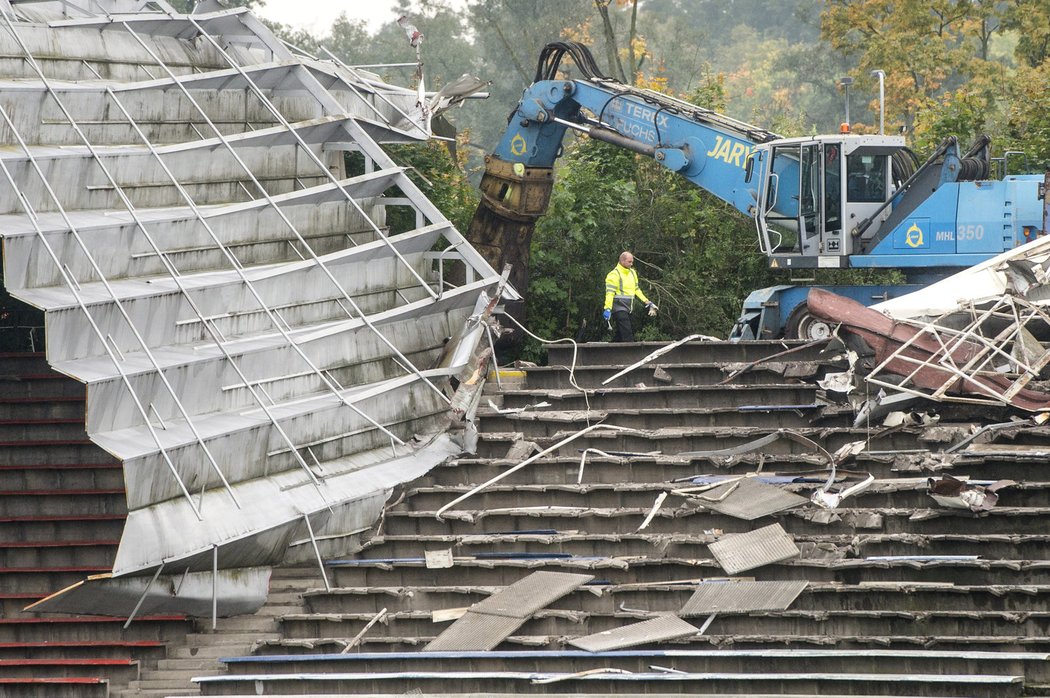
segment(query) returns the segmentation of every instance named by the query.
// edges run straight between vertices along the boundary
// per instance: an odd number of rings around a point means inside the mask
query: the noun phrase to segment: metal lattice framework
[[[393,486],[418,475],[461,450],[447,430],[452,377],[462,370],[484,332],[478,316],[501,280],[378,144],[426,139],[433,108],[422,91],[394,87],[363,71],[302,55],[285,45],[245,9],[178,15],[167,4],[111,0],[0,2],[0,236],[4,242],[4,286],[17,298],[46,311],[48,360],[56,369],[87,383],[87,433],[124,463],[129,513],[113,576],[213,573],[212,601],[249,595],[221,571],[275,564],[291,546],[313,549],[370,525]],[[410,230],[392,231],[385,216],[390,205],[407,208],[415,223]],[[440,277],[446,258],[461,261],[467,282],[455,287]],[[364,162],[363,171],[347,173],[347,152]],[[127,612],[127,599],[107,610]]]

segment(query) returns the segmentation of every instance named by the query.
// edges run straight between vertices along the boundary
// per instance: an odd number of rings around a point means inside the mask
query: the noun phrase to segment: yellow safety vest
[[[605,295],[604,310],[623,310],[629,312],[633,309],[633,300],[636,296],[642,302],[648,304],[649,300],[640,289],[638,275],[636,271],[618,264],[606,277],[605,284]]]

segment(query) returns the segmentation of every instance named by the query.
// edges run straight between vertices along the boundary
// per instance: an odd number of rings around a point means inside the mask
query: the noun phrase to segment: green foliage
[[[697,332],[725,337],[739,313],[740,301],[756,285],[768,285],[772,278],[757,250],[753,225],[738,212],[650,160],[601,142],[582,140],[574,144],[561,162],[549,213],[538,223],[532,251],[530,286],[527,294],[529,326],[539,335],[549,339],[575,335],[585,321],[584,339],[590,341],[608,339],[608,330],[601,316],[604,297],[604,279],[622,250],[633,251],[644,291],[660,308],[660,314],[653,320],[636,311],[635,322],[639,339],[674,339]]]
[[[478,203],[478,193],[467,179],[460,162],[454,161],[444,143],[429,141],[424,143],[412,144],[388,145],[385,150],[397,164],[408,168],[408,176],[453,224],[458,230],[466,231]],[[388,213],[388,222],[393,230],[402,231],[415,227],[414,214],[403,208],[391,208]]]
[[[470,0],[465,10],[455,10],[440,0],[403,0],[400,7],[427,36],[422,52],[429,90],[468,71],[492,82],[488,101],[471,101],[450,116],[461,129],[460,144],[472,146],[474,155],[490,152],[506,125],[506,116],[533,78],[538,51],[549,41],[572,39],[587,43],[607,74],[614,74],[609,59],[640,65],[635,81],[787,136],[834,132],[844,116],[844,95],[835,84],[844,74],[853,76],[851,115],[858,132],[874,132],[878,121],[877,84],[871,70],[886,71],[887,133],[904,127],[913,147],[924,152],[950,134],[965,143],[981,133],[992,134],[996,155],[1006,149],[1024,150],[1038,163],[1050,161],[1050,0],[795,0],[783,4],[752,0],[649,0],[639,3],[636,26],[633,1],[607,3],[610,35],[592,0]],[[654,320],[635,313],[639,338],[670,339],[696,332],[724,336],[737,316],[742,298],[754,288],[791,281],[770,271],[757,249],[752,221],[656,163],[609,145],[569,136],[547,215],[539,221],[532,246],[531,281],[527,293],[529,328],[548,339],[575,335],[585,322],[584,339],[608,338],[601,314],[604,277],[623,249],[633,250],[644,289],[662,310]],[[392,155],[460,230],[466,231],[478,197],[464,176],[465,162],[453,162],[441,145],[392,147]],[[415,54],[393,21],[372,33],[348,11],[322,40],[287,32],[282,36],[313,51],[320,43],[349,64],[414,62]],[[894,272],[817,270],[817,283],[893,282]],[[398,84],[412,84],[412,69],[390,69],[382,76]],[[562,65],[565,76],[579,77],[574,65]],[[392,224],[408,228],[414,221],[398,221],[392,211]]]
[[[1037,68],[1020,67],[1016,76],[1008,86],[1010,98],[1004,121],[1001,148],[1022,151],[1028,155],[1030,168],[1042,171],[1050,169],[1050,57]]]

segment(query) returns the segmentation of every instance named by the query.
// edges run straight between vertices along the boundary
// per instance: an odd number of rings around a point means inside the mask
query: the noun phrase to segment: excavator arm
[[[529,250],[536,220],[547,211],[554,179],[554,163],[560,155],[567,128],[647,156],[699,185],[748,215],[753,215],[758,189],[745,183],[747,159],[755,145],[777,139],[776,134],[657,92],[631,87],[601,75],[587,47],[577,43],[548,44],[541,54],[534,83],[527,88],[508,120],[508,127],[494,152],[487,156],[481,186],[481,202],[468,229],[467,237],[496,269],[511,263],[511,284],[521,292],[527,287]],[[557,79],[561,62],[569,55],[582,75],[579,79]]]

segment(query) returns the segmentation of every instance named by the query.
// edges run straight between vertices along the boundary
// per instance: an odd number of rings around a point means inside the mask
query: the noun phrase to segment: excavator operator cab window
[[[851,203],[881,203],[885,200],[887,168],[886,163],[887,155],[877,154],[864,154],[854,152],[847,157],[847,201]]]

